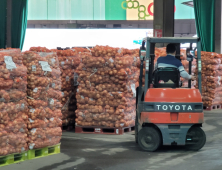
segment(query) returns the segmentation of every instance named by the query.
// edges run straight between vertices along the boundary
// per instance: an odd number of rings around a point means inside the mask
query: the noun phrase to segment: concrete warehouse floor
[[[219,110],[211,112],[205,112],[205,123],[203,128],[207,136],[207,142],[204,148],[198,152],[187,151],[182,147],[164,147],[154,153],[144,152],[134,143],[134,132],[120,136],[81,134],[76,134],[72,132],[67,132],[63,133],[61,149],[61,153],[60,154],[32,160],[3,167],[0,168],[2,170],[192,170],[222,170],[222,110]]]

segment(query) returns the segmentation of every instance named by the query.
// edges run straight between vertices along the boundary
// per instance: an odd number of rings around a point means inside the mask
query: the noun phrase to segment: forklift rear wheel
[[[143,150],[152,152],[157,150],[161,144],[161,135],[160,133],[156,128],[152,127],[144,127],[139,131],[138,136],[138,141],[139,145]]]
[[[135,142],[138,143],[138,117],[136,115],[135,126]]]
[[[186,136],[186,148],[189,150],[197,151],[199,150],[205,145],[206,141],[206,136],[203,130],[199,127],[191,127],[188,132]]]

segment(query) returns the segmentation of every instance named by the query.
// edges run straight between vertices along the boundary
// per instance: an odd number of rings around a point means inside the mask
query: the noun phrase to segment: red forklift
[[[146,38],[143,42],[140,52],[140,61],[141,59],[140,70],[139,87],[137,88],[136,103],[135,137],[136,142],[143,150],[151,152],[155,151],[162,145],[184,145],[189,150],[199,151],[205,144],[206,140],[206,136],[204,132],[201,128],[204,121],[203,104],[201,95],[202,91],[201,86],[201,42],[199,38],[181,38],[171,37],[169,38],[166,37],[162,38]],[[197,74],[198,89],[191,89],[191,80],[189,80],[187,88],[182,88],[182,84],[180,81],[180,73],[178,69],[174,68],[159,68],[154,71],[155,47],[156,43],[174,43],[177,48],[175,57],[180,60],[180,45],[184,43],[190,43],[190,47],[187,51],[187,59],[189,62],[189,75],[192,71],[192,62],[195,55],[195,51],[197,50],[197,62],[198,76]],[[142,77],[145,76],[145,86],[142,85]],[[193,49],[191,45],[195,43],[197,44],[197,48]],[[142,74],[145,65],[145,75]],[[146,48],[144,47],[146,42]]]

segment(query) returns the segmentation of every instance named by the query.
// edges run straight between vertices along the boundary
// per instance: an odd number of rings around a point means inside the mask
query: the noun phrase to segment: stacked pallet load
[[[222,65],[221,60],[222,62],[222,56],[219,54],[211,52],[201,52],[202,70],[202,89],[203,105],[205,106],[206,110],[207,108],[212,109],[212,107],[217,106],[214,108],[221,108],[222,100],[221,101],[222,95],[222,84],[221,86],[222,80]],[[197,82],[196,88],[198,88],[198,84]],[[197,75],[197,71],[196,69],[196,73]]]
[[[27,142],[28,142],[27,134],[28,132],[27,125],[28,115],[27,117],[28,108],[26,96],[27,84],[27,68],[23,65],[22,60],[22,55],[20,49],[8,49],[6,50],[0,50],[0,156],[3,156],[16,153],[16,154],[21,153],[28,150]]]
[[[80,62],[80,59],[78,55],[77,57],[77,52],[74,50],[66,49],[68,50],[57,50],[57,53],[59,61],[60,69],[62,73],[62,87],[61,85],[62,95],[63,95],[61,100],[62,106],[62,112],[63,116],[62,120],[63,126],[67,126],[74,125],[75,118],[76,102],[76,95],[77,85],[78,85],[76,80],[77,74],[76,76],[75,69],[79,66]]]
[[[82,54],[82,62],[79,66],[77,70],[79,76],[78,79],[79,85],[77,91],[76,97],[77,101],[76,120],[76,125],[84,127],[103,127],[118,128],[134,126],[135,124],[135,104],[136,102],[135,97],[136,93],[135,88],[135,83],[137,82],[139,74],[139,69],[133,65],[134,59],[133,61],[132,51],[125,49],[113,48],[106,46],[97,46],[92,49],[91,54],[87,53]]]
[[[59,143],[61,138],[62,132],[61,128],[62,122],[61,117],[62,119],[61,106],[60,100],[62,96],[61,91],[61,73],[59,67],[57,58],[56,53],[50,53],[38,52],[44,50],[40,47],[38,48],[32,48],[28,51],[23,53],[23,61],[27,68],[28,76],[28,86],[27,93],[29,109],[28,116],[29,117],[28,124],[28,136],[29,140],[28,143],[29,149],[33,149],[42,148],[54,145]]]

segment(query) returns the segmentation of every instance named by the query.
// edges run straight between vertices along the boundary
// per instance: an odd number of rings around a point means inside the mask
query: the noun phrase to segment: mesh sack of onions
[[[28,150],[27,141],[28,143],[27,133],[20,132],[16,133],[11,133],[4,130],[1,130],[0,133],[0,147],[1,147],[0,151],[0,155],[2,156],[14,153],[21,153],[27,150]]]

